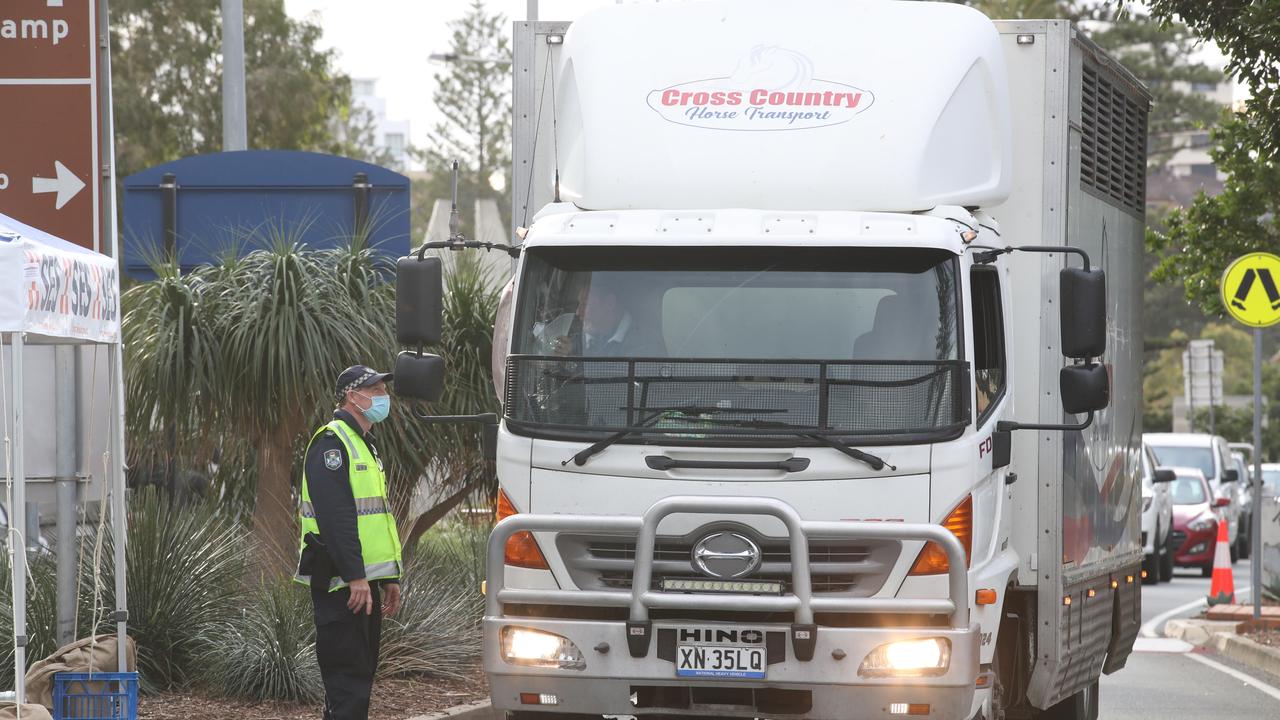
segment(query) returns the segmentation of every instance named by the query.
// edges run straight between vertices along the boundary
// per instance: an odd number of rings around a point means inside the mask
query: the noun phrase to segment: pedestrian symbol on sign
[[[1230,315],[1240,322],[1253,327],[1266,327],[1280,322],[1280,290],[1277,286],[1277,280],[1280,276],[1280,257],[1267,253],[1258,252],[1242,256],[1230,265],[1224,274],[1221,289],[1223,304]]]

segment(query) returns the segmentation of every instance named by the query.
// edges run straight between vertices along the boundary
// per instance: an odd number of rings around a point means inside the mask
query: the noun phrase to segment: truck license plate
[[[761,647],[745,647],[697,644],[678,645],[678,651],[676,668],[678,677],[702,677],[764,679],[766,667],[765,649]]]

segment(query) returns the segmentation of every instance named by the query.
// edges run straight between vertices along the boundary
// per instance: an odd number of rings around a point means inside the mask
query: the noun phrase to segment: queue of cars
[[[1211,576],[1220,523],[1226,525],[1232,563],[1249,556],[1252,504],[1250,459],[1254,448],[1246,444],[1230,444],[1220,436],[1196,433],[1148,433],[1143,436],[1143,493],[1142,538],[1145,552],[1143,581],[1152,583],[1171,580],[1174,566],[1199,568],[1204,576]],[[1265,495],[1274,495],[1280,485],[1280,464],[1264,464],[1262,468]]]

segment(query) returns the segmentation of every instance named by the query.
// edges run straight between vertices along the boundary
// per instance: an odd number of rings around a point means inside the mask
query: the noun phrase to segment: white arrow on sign
[[[32,194],[56,193],[55,209],[61,209],[81,190],[85,187],[85,183],[59,161],[55,161],[56,178],[32,177]]]

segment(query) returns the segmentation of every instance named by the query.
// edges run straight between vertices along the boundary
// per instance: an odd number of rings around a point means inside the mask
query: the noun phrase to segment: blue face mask
[[[379,395],[377,396],[366,396],[372,403],[370,407],[362,411],[365,417],[372,423],[378,423],[384,420],[388,417],[390,408],[390,399],[388,395]]]

